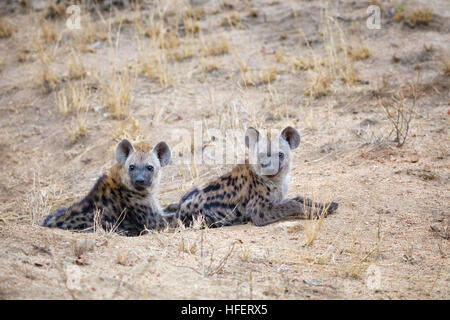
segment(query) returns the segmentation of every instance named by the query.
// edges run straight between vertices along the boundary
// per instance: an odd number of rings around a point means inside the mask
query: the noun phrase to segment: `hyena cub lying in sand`
[[[140,143],[133,146],[126,138],[118,144],[115,151],[117,163],[110,170],[109,174],[100,177],[88,195],[82,200],[72,205],[68,208],[59,209],[49,215],[43,222],[43,226],[65,229],[80,230],[93,229],[95,212],[99,212],[99,218],[104,229],[111,230],[130,236],[140,235],[146,229],[158,229],[163,228],[168,224],[154,196],[154,192],[158,185],[160,176],[159,172],[161,168],[167,165],[171,157],[170,149],[165,142],[158,143],[153,149],[145,143]]]
[[[324,204],[314,203],[309,199],[300,196],[292,199],[286,199],[289,181],[289,176],[292,160],[291,150],[297,148],[300,142],[300,135],[293,127],[286,127],[278,138],[278,143],[272,143],[270,137],[261,135],[255,128],[249,128],[246,133],[245,141],[253,164],[248,163],[236,166],[231,172],[201,187],[195,187],[183,196],[179,204],[172,204],[165,209],[169,211],[176,211],[176,216],[185,225],[190,225],[196,218],[203,217],[207,226],[216,227],[240,224],[251,221],[258,226],[263,226],[285,218],[295,216],[305,218],[314,218],[334,212],[338,208],[338,204],[333,202]]]

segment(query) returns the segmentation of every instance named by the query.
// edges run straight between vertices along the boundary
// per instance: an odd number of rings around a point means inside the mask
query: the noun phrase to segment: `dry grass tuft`
[[[191,45],[182,45],[181,48],[167,52],[167,59],[170,61],[178,61],[178,62],[189,59],[195,56],[198,50],[197,48]]]
[[[223,18],[220,25],[223,26],[225,26],[234,27],[240,24],[241,20],[240,14],[238,12],[234,11],[226,14]]]
[[[141,141],[145,140],[145,136],[142,133],[142,131],[138,121],[131,116],[127,119],[123,121],[119,122],[119,124],[115,127],[110,130],[109,134],[114,141],[118,142],[125,138],[132,142]]]
[[[152,35],[152,30],[147,24],[145,20],[140,17],[134,20],[134,25],[136,30],[139,37],[140,38],[144,37],[143,36],[147,37],[151,37]]]
[[[66,92],[62,90],[56,94],[56,98],[55,98],[58,109],[61,115],[65,116],[68,115],[71,109],[67,98]]]
[[[315,65],[314,59],[310,56],[304,56],[306,57],[301,57],[295,58],[297,57],[291,57],[290,59],[290,63],[292,72],[301,71],[310,69],[314,69]]]
[[[184,266],[178,265],[178,267],[189,269],[206,278],[222,272],[225,266],[232,255],[236,244],[236,242],[231,243],[228,248],[223,248],[219,251],[225,251],[220,259],[217,259],[217,249],[213,246],[209,244],[205,238],[204,234],[207,233],[207,229],[200,229],[200,239],[199,244],[186,242],[183,238],[179,246],[179,250],[186,253],[196,255],[198,263],[198,267]],[[200,226],[204,224],[199,221]]]
[[[249,246],[247,246],[241,245],[241,251],[239,257],[242,262],[248,262],[251,256],[251,250]]]
[[[201,20],[205,15],[205,10],[203,7],[199,6],[198,6],[194,8],[192,6],[188,6],[188,7],[185,12],[185,16],[196,20]]]
[[[15,30],[15,28],[13,24],[12,24],[6,19],[2,17],[0,17],[0,38],[7,38],[11,37]]]
[[[252,7],[250,9],[249,7],[248,13],[248,17],[252,18],[256,18],[260,15],[259,14],[258,10],[257,10]]]
[[[353,85],[360,81],[357,70],[354,65],[354,60],[358,60],[367,59],[370,55],[370,50],[366,48],[362,47],[355,49],[347,45],[345,33],[338,22],[329,18],[327,10],[324,10],[325,15],[324,22],[319,33],[322,37],[324,42],[324,52],[318,57],[310,45],[302,30],[300,30],[310,51],[310,55],[305,58],[291,58],[291,66],[293,71],[310,70],[309,84],[304,92],[312,98],[318,98],[327,95],[334,80],[341,79],[348,85]]]
[[[55,24],[52,23],[47,20],[43,20],[45,21],[41,24],[41,37],[46,44],[50,44],[56,42],[59,38],[60,34],[58,31],[58,29]]]
[[[395,138],[394,142],[396,142],[398,147],[402,147],[406,141],[410,130],[410,126],[413,116],[416,112],[416,104],[418,97],[418,78],[415,83],[409,84],[409,89],[412,96],[412,100],[411,103],[405,95],[402,89],[398,90],[396,94],[392,98],[392,102],[388,103],[380,103],[380,104],[384,111],[393,128],[390,134],[395,133]]]
[[[110,80],[108,84],[104,89],[104,101],[106,109],[111,115],[113,119],[123,119],[127,116],[129,112],[129,108],[131,101],[131,81],[129,71],[127,67],[125,67],[122,72],[118,72],[114,71],[111,76]]]
[[[394,16],[394,20],[398,23],[402,21],[404,17],[404,12],[402,12],[398,11]]]
[[[178,250],[181,252],[191,254],[196,254],[197,250],[198,250],[197,246],[197,242],[187,239],[186,239],[182,236],[178,245]]]
[[[282,51],[280,50],[279,50],[275,52],[275,57],[277,62],[279,63],[283,63],[284,61],[284,55]]]
[[[229,53],[230,48],[227,39],[224,37],[220,37],[220,39],[216,41],[213,40],[207,43],[203,41],[201,41],[201,45],[202,51],[205,56],[216,56],[223,55]]]
[[[311,97],[318,98],[327,95],[330,89],[331,85],[332,78],[325,69],[322,69],[318,71],[310,71],[310,82],[308,86],[305,90],[305,93]]]
[[[351,48],[351,47],[347,49],[347,55],[351,57],[356,60],[363,60],[368,59],[371,55],[370,51],[367,47]]]
[[[67,64],[68,74],[69,79],[72,80],[78,80],[86,77],[87,74],[84,66],[80,56],[74,53],[72,53],[69,57]]]
[[[69,98],[70,108],[68,109],[72,109],[76,111],[77,112],[81,112],[79,111],[85,112],[90,110],[90,106],[89,93],[87,89],[83,83],[69,83],[70,100]]]
[[[450,54],[448,53],[442,56],[440,60],[441,60],[441,69],[444,74],[449,75],[450,75]]]
[[[395,54],[393,54],[392,56],[392,60],[394,63],[398,63],[402,60]]]
[[[138,259],[138,257],[135,253],[131,251],[125,250],[124,251],[120,250],[117,254],[117,262],[119,265],[128,266],[133,266],[137,263]]]
[[[50,62],[51,58],[47,55],[45,53],[41,53],[40,58],[41,63],[41,67],[38,72],[38,76],[37,81],[39,85],[45,93],[48,93],[54,90],[58,82],[57,78],[54,72]]]
[[[157,73],[156,70],[157,59],[156,56],[147,54],[145,53],[141,53],[138,58],[139,69],[141,74],[150,78],[155,78]]]
[[[35,171],[33,174],[32,181],[30,184],[30,191],[27,195],[27,201],[24,202],[25,210],[28,214],[31,219],[31,224],[40,224],[42,217],[47,216],[51,212],[53,204],[51,200],[57,197],[55,188],[44,187],[44,183],[42,183],[39,175]]]
[[[201,28],[199,24],[195,23],[195,21],[191,18],[185,18],[183,24],[184,22],[184,27],[186,32],[194,34],[200,32]]]
[[[353,279],[362,279],[364,274],[372,263],[377,259],[380,253],[381,248],[382,244],[381,229],[381,219],[379,219],[377,229],[376,240],[374,245],[372,249],[361,254],[355,247],[356,240],[352,241],[352,248],[346,250],[353,255],[352,262],[344,267],[344,271],[346,275]]]
[[[173,78],[168,69],[168,65],[166,60],[172,60],[174,59],[180,61],[184,59],[188,58],[188,52],[183,53],[180,51],[179,55],[172,53],[169,58],[166,56],[166,52],[164,50],[160,50],[157,54],[153,55],[141,54],[139,58],[140,73],[148,77],[157,79],[162,88],[167,88],[171,86],[173,82]]]
[[[163,49],[171,49],[179,47],[181,45],[181,41],[177,33],[173,31],[170,29],[168,29],[167,32],[159,32],[157,36],[153,36],[151,37],[153,42],[158,48]]]
[[[95,24],[89,13],[81,16],[82,26],[81,30],[72,29],[72,35],[74,39],[76,45],[79,51],[85,53],[93,52],[94,50],[89,46],[99,41],[104,41],[110,39],[111,35],[111,26],[104,23],[101,19]]]
[[[83,137],[87,136],[88,134],[86,117],[80,113],[77,113],[73,120],[71,125],[67,130],[69,134],[69,138],[71,143],[73,144],[80,140]]]
[[[28,55],[30,52],[30,50],[26,47],[25,47],[21,49],[18,56],[18,61],[22,63],[27,61],[28,59]]]
[[[61,115],[65,116],[69,114],[70,112],[75,111],[77,114],[81,112],[86,112],[90,110],[90,98],[88,90],[83,83],[68,83],[68,90],[64,89],[59,92],[55,95],[56,104]]]
[[[244,87],[252,86],[257,86],[263,84],[269,84],[276,80],[278,74],[277,67],[273,66],[259,72],[249,72],[247,67],[245,64],[241,64],[240,69],[241,82]]]
[[[62,4],[51,3],[45,13],[45,19],[51,19],[60,18],[64,18],[66,15],[66,5]]]
[[[315,219],[311,218],[306,220],[305,222],[304,237],[303,245],[308,246],[312,245],[315,240],[316,239],[324,220],[325,214],[323,213],[319,215],[319,209],[317,208],[313,208],[311,213],[311,217],[319,216],[319,219]],[[329,205],[329,206],[325,208],[325,212],[328,211],[330,204],[331,206],[331,201]],[[313,203],[315,202],[313,198]],[[306,211],[305,214],[306,216]]]
[[[350,61],[342,67],[341,67],[340,71],[341,73],[341,77],[344,82],[349,85],[352,85],[360,81],[358,73],[354,65],[353,61]]]
[[[407,22],[413,25],[429,25],[433,18],[433,13],[431,9],[427,8],[422,8],[424,9],[418,9],[413,11],[409,13],[406,19]]]
[[[164,29],[164,24],[161,20],[155,21],[153,17],[151,17],[148,28],[145,23],[141,23],[141,27],[145,33],[145,35],[151,38],[153,42],[154,45],[157,45],[156,41],[160,35],[161,35],[165,32]]]
[[[217,61],[216,60],[208,59],[203,58],[200,63],[203,74],[208,73],[215,71],[219,69],[219,65]]]
[[[403,20],[405,15],[403,7],[401,6],[402,7],[398,7],[394,16],[394,21],[398,23],[399,23]]]
[[[248,72],[247,70],[243,69],[241,69],[241,73],[240,74],[241,78],[241,82],[243,86],[248,87],[248,86],[252,86],[256,85],[256,83],[253,78]]]
[[[273,66],[261,72],[261,81],[266,84],[271,83],[276,80],[277,76],[277,71],[276,67]]]

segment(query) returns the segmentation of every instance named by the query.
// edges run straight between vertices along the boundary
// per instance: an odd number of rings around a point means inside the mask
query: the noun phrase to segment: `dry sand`
[[[88,40],[76,42],[62,17],[47,20],[56,32],[55,40],[41,38],[46,10],[36,11],[16,5],[2,5],[0,15],[16,28],[11,37],[0,39],[0,297],[6,299],[379,299],[450,299],[449,231],[450,197],[449,127],[450,115],[449,73],[450,45],[449,1],[409,1],[400,8],[401,1],[378,1],[382,11],[381,30],[369,30],[366,26],[366,8],[375,1],[192,1],[200,20],[185,21],[179,30],[165,33],[168,49],[162,53],[156,47],[158,17],[151,21],[150,13],[161,12],[166,31],[187,13],[187,0],[157,7],[144,3],[140,9],[125,8],[111,15],[103,11],[106,27],[96,18],[93,46],[87,49]],[[98,176],[114,163],[113,149],[120,138],[145,139],[154,144],[165,139],[177,158],[185,147],[175,129],[193,129],[194,121],[202,121],[204,128],[241,129],[251,125],[261,128],[297,127],[303,139],[294,159],[289,196],[304,195],[323,201],[332,199],[340,204],[337,213],[318,223],[296,219],[259,228],[250,224],[209,230],[183,229],[153,233],[134,239],[106,233],[85,234],[42,228],[39,223],[50,211],[77,200],[87,193]],[[158,196],[162,205],[174,202],[192,186],[229,169],[222,165],[171,165],[165,168]],[[406,89],[410,82],[417,86],[418,98],[405,145],[397,147],[389,120],[380,104],[392,106],[395,95],[404,92],[407,107],[413,102],[411,92]],[[121,89],[127,88],[127,72],[130,79],[130,102],[124,118],[116,120],[106,100],[120,90],[104,91],[119,80]],[[58,92],[70,96],[69,85],[87,89],[86,100],[63,116],[58,107]],[[70,79],[68,68],[71,53],[83,62],[87,74],[80,79]],[[428,25],[408,22],[408,15],[416,9],[432,9],[432,18]],[[141,74],[142,54],[150,59],[155,78]],[[228,47],[224,55],[212,55],[211,40]],[[347,55],[349,48],[368,48],[370,57]],[[51,69],[57,81],[42,80],[43,69],[47,77]],[[404,10],[405,17],[396,23],[395,9]],[[139,36],[139,28],[148,29],[151,37]],[[324,84],[324,96],[314,96]],[[79,32],[87,32],[86,19]],[[180,46],[171,45],[170,39],[181,42]],[[213,142],[205,136],[205,145]]]

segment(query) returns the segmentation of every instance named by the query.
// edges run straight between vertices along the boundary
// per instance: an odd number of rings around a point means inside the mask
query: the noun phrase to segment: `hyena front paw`
[[[330,214],[335,212],[338,208],[339,204],[335,202],[331,202],[331,205],[329,206],[328,213],[330,213]]]

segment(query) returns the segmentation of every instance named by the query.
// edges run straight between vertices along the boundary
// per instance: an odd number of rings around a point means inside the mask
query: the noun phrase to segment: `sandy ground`
[[[0,15],[15,27],[12,36],[0,39],[0,287],[0,297],[4,299],[450,299],[449,233],[450,191],[449,133],[450,103],[448,66],[450,54],[450,3],[443,1],[381,1],[381,30],[369,30],[366,25],[366,8],[374,1],[192,1],[193,11],[198,13],[190,33],[186,23],[173,33],[181,44],[164,50],[161,73],[169,77],[169,87],[157,77],[142,74],[141,54],[162,56],[152,36],[139,35],[137,17],[141,15],[144,27],[153,29],[155,21],[162,21],[166,31],[188,12],[187,1],[156,6],[144,2],[139,9],[125,8],[111,14],[103,12],[107,27],[106,38],[99,37],[85,43],[76,42],[63,17],[46,18],[58,36],[45,42],[43,27],[46,10],[38,11],[16,5],[2,5]],[[204,230],[190,229],[169,230],[132,238],[106,233],[82,234],[39,227],[39,223],[50,211],[85,196],[97,177],[114,163],[113,149],[120,138],[143,139],[155,144],[163,139],[172,147],[175,161],[186,147],[176,129],[192,130],[196,120],[205,128],[242,129],[251,125],[260,128],[296,127],[303,137],[294,159],[289,196],[304,195],[323,201],[332,199],[341,205],[336,213],[321,222],[293,220],[260,227],[249,225]],[[190,187],[228,170],[225,165],[173,165],[166,166],[157,197],[163,205],[174,202]],[[413,96],[406,86],[412,82],[417,88],[417,99],[406,143],[398,148],[389,120],[380,104],[395,105],[394,97],[403,91],[407,107],[412,105]],[[112,93],[103,89],[128,72],[130,100],[125,116],[116,120],[105,102]],[[79,83],[87,92],[83,110],[60,111],[60,96]],[[79,80],[67,73],[70,54],[77,56],[87,72]],[[427,25],[408,21],[409,12],[431,8],[433,17]],[[324,95],[316,97],[307,89],[324,81],[319,75],[331,75]],[[224,38],[229,49],[217,56],[203,48]],[[293,58],[317,58],[314,68],[295,68]],[[360,58],[347,53],[349,48],[368,48],[370,57]],[[42,76],[51,69],[57,80],[44,82]],[[184,58],[170,60],[168,54],[178,51]],[[82,135],[77,120],[81,120],[86,132]],[[344,77],[352,75],[352,64],[357,82]],[[405,14],[404,19],[394,15],[397,9]],[[213,143],[205,134],[203,146]],[[99,18],[92,25],[105,28]],[[243,83],[247,76],[256,84]]]

